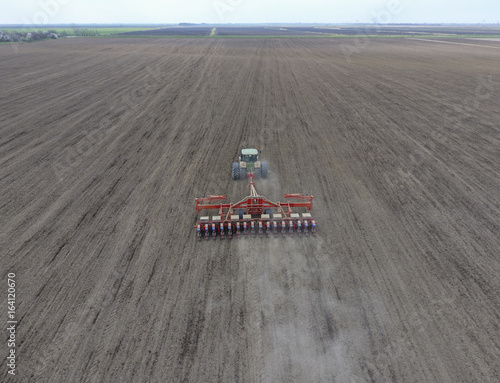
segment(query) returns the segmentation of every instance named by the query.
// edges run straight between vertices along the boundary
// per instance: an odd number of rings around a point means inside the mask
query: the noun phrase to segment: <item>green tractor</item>
[[[268,174],[268,163],[263,161],[259,161],[258,157],[259,151],[256,149],[242,149],[239,161],[232,164],[232,177],[234,180],[241,179],[246,179],[248,174],[253,174],[257,177],[263,178],[267,178]]]

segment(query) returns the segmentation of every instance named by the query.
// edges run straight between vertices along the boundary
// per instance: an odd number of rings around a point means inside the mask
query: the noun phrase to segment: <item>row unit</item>
[[[300,235],[302,234],[309,235],[309,233],[315,234],[317,223],[309,213],[303,213],[302,217],[298,214],[291,214],[289,217],[277,219],[276,215],[271,219],[268,214],[261,215],[261,219],[252,219],[250,215],[245,215],[243,220],[235,219],[235,221],[222,221],[219,216],[212,217],[212,221],[207,217],[202,217],[200,222],[196,226],[197,235],[198,239],[211,237],[215,238],[218,234],[221,238],[228,237],[232,237],[233,231],[238,237],[241,232],[244,236],[249,233],[253,236],[273,233],[278,236],[278,231],[284,235],[287,233],[291,235],[295,232]]]

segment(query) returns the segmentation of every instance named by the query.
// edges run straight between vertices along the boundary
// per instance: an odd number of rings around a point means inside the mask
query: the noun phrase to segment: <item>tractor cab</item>
[[[258,161],[258,150],[256,149],[242,149],[240,159],[240,161],[247,163],[254,163]]]
[[[246,179],[249,174],[253,174],[254,176],[263,178],[267,178],[268,174],[268,163],[264,161],[259,161],[259,156],[260,150],[253,148],[245,148],[247,149],[242,149],[239,157],[239,161],[232,164],[232,177],[234,180],[241,179]]]

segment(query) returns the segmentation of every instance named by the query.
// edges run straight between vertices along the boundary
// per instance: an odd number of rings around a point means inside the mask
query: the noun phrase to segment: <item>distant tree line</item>
[[[31,41],[35,41],[47,39],[56,39],[63,36],[59,34],[54,30],[50,30],[48,31],[42,31],[16,32],[0,31],[0,42],[12,42]]]
[[[58,32],[55,30],[21,31],[10,31],[0,30],[0,42],[11,42],[34,41],[42,40],[47,39],[56,39],[61,37],[76,36],[80,36],[91,37],[100,36],[101,34],[98,30],[94,29],[82,28],[72,28],[74,29],[64,30]]]

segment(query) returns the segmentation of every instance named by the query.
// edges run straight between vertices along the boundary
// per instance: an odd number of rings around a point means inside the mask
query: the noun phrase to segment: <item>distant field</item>
[[[329,26],[276,26],[215,26],[216,34],[212,37],[351,37],[359,35],[381,37],[409,37],[413,36],[436,37],[500,37],[500,27],[492,26],[422,26],[414,25],[410,26],[400,25],[369,25]],[[164,36],[168,37],[177,36],[209,36],[213,28],[212,26],[178,26],[174,27],[160,28],[148,30],[123,31],[117,35],[128,36]]]
[[[177,27],[160,28],[147,30],[123,31],[118,35],[131,36],[155,36],[159,37],[166,36],[164,37],[186,36],[201,37],[210,35],[214,27],[190,27],[175,26]]]
[[[375,25],[352,24],[348,25],[255,25],[205,25],[165,26],[115,26],[111,27],[89,26],[63,27],[59,26],[39,28],[4,28],[0,25],[0,30],[10,33],[28,32],[50,30],[64,36],[101,37],[121,36],[150,37],[294,37],[354,37],[358,36],[377,37],[456,37],[489,38],[500,37],[500,26],[494,25]]]

